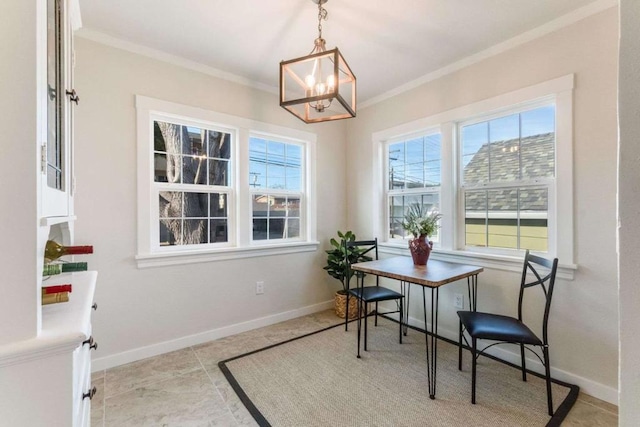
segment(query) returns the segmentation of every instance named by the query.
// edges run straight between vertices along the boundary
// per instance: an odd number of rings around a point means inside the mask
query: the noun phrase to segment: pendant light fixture
[[[356,78],[337,48],[326,50],[325,41],[322,37],[322,21],[327,19],[327,10],[322,6],[329,0],[310,0],[318,5],[318,37],[314,42],[314,47],[307,56],[280,62],[280,106],[284,108],[306,123],[312,123],[356,117]]]

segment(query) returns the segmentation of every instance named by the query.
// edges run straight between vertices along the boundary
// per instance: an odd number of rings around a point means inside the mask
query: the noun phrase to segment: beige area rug
[[[346,333],[342,324],[221,362],[219,366],[246,407],[260,426],[463,426],[554,426],[560,424],[577,398],[579,387],[559,382],[553,383],[554,417],[547,416],[545,381],[533,374],[523,383],[520,371],[514,367],[487,357],[480,357],[478,364],[477,405],[470,404],[471,382],[471,354],[466,349],[463,353],[463,371],[457,370],[457,346],[443,340],[439,340],[436,400],[430,400],[428,394],[425,337],[422,332],[410,329],[401,346],[398,342],[398,324],[382,318],[377,329],[370,318],[369,351],[363,352],[361,360],[356,358],[356,326],[353,322]]]

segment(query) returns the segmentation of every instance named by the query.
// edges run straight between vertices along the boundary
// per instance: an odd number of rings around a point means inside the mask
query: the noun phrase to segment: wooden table
[[[477,275],[483,271],[482,267],[453,263],[430,259],[426,266],[415,266],[411,257],[399,256],[384,259],[353,264],[350,268],[354,270],[378,276],[399,280],[401,284],[402,292],[406,297],[406,301],[403,316],[408,324],[409,297],[410,291],[409,283],[422,286],[428,375],[429,394],[431,399],[435,399],[436,389],[438,306],[438,293],[440,286],[467,278],[469,306],[470,310],[476,311],[477,297]],[[431,330],[427,321],[426,287],[431,289],[431,308],[430,312]]]

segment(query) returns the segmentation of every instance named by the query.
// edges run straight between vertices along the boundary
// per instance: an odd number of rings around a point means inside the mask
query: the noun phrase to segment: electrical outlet
[[[264,294],[264,281],[257,281],[256,284],[256,295]]]
[[[464,298],[463,294],[459,294],[457,293],[455,294],[454,295],[454,300],[453,304],[455,308],[459,309],[463,309],[464,307]]]

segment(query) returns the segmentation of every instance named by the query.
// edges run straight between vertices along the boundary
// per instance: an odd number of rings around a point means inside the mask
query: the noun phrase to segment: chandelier
[[[318,38],[315,39],[312,51],[307,56],[280,62],[280,106],[284,108],[306,123],[313,123],[355,117],[356,113],[356,78],[337,48],[326,50],[326,43],[322,36],[322,21],[327,19],[327,11],[322,5],[329,0],[312,0],[318,7]]]

